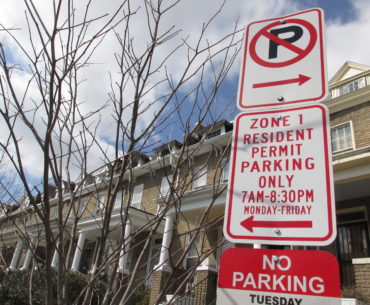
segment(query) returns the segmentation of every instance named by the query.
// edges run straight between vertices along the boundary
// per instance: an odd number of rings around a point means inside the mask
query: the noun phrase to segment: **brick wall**
[[[215,300],[216,296],[217,278],[217,276],[215,272],[203,270],[199,271],[196,272],[195,292],[194,292],[196,300],[196,304],[199,305],[207,305],[211,303]]]
[[[170,275],[170,273],[162,271],[154,271],[152,275],[152,282],[151,286],[150,295],[149,305],[153,305],[161,302],[156,302],[158,298],[162,291],[164,285],[166,281]],[[164,300],[166,295],[164,294],[160,300]]]
[[[370,258],[361,258],[357,259],[353,259],[356,287],[356,298],[357,298],[364,301],[370,302]]]
[[[352,121],[355,140],[355,144],[356,150],[363,147],[370,146],[370,135],[369,131],[370,121],[370,101],[335,113],[330,115],[331,121],[331,126],[334,126],[351,121]]]

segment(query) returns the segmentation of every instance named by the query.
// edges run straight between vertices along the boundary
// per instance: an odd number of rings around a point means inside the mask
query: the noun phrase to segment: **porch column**
[[[18,240],[13,256],[10,264],[9,269],[14,270],[17,268],[17,264],[19,260],[20,255],[22,250],[23,245],[23,241],[22,240]]]
[[[20,270],[24,270],[28,269],[31,262],[32,257],[33,253],[33,249],[32,249],[34,242],[35,244],[35,239],[32,239],[29,244],[28,250],[27,251],[26,256],[23,263],[21,268],[20,269]]]
[[[58,242],[55,248],[52,261],[51,266],[52,268],[56,268],[58,267],[59,259],[58,246],[59,248],[59,242]]]
[[[118,271],[122,273],[129,273],[129,270],[126,269],[127,258],[128,256],[128,252],[130,248],[131,238],[132,225],[130,221],[127,221],[125,226],[124,243],[123,247],[120,254],[119,265]]]
[[[157,266],[155,266],[155,270],[157,268],[162,271],[171,271],[171,267],[169,264],[169,248],[171,243],[173,232],[173,225],[174,215],[169,213],[166,217],[165,226],[162,243],[160,255],[159,262]]]
[[[72,264],[71,271],[78,271],[80,263],[82,253],[86,238],[86,234],[82,232],[79,235],[79,237],[73,260]]]

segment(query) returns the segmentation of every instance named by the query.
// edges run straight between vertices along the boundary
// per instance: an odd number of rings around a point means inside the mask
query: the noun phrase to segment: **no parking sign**
[[[216,305],[234,305],[238,304],[249,305],[341,305],[339,278],[339,268],[335,257],[329,253],[321,251],[278,250],[235,248],[230,248],[221,255]]]
[[[284,17],[254,22],[247,27],[245,36],[242,68],[239,89],[238,107],[242,110],[253,107],[268,106],[311,101],[322,101],[326,96],[328,91],[326,71],[324,36],[323,29],[323,11],[317,8],[296,13]]]

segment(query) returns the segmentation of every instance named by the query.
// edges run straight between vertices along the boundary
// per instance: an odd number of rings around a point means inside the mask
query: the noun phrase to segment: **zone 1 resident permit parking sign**
[[[239,86],[238,106],[243,112],[246,108],[313,101],[320,101],[325,99],[328,92],[324,34],[324,25],[323,10],[315,8],[282,17],[254,22],[248,25],[245,33],[243,58]]]
[[[231,159],[230,178],[225,210],[224,233],[227,239],[236,243],[253,243],[287,245],[310,245],[323,246],[331,243],[336,238],[336,226],[335,207],[329,127],[329,112],[325,105],[315,103],[310,105],[276,110],[263,110],[250,113],[240,113],[235,120]]]

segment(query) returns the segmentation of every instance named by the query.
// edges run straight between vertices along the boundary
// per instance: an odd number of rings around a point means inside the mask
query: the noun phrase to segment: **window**
[[[152,240],[149,254],[150,254],[148,267],[147,268],[147,273],[150,273],[159,262],[160,255],[162,243],[162,239],[156,239]],[[148,284],[150,285],[151,282],[149,280]]]
[[[84,198],[86,199],[80,199],[79,203],[78,204],[78,210],[77,214],[78,216],[82,216],[82,215],[84,212],[86,208],[88,201],[88,199]]]
[[[104,208],[105,200],[105,194],[99,194],[96,202],[96,206],[95,213],[96,215],[101,214],[102,214]]]
[[[222,169],[221,178],[221,182],[225,182],[228,181],[229,177],[230,161],[225,159],[225,160],[222,161]]]
[[[28,198],[26,198],[23,203],[22,206],[22,208],[27,208],[30,204],[30,199]]]
[[[125,191],[121,190],[119,192],[118,190],[115,201],[114,209],[118,209],[121,208],[122,204],[124,200],[124,192]]]
[[[339,94],[340,96],[354,91],[359,89],[365,87],[365,79],[363,78],[361,78],[359,79],[344,85],[340,87],[339,88]]]
[[[114,251],[113,246],[111,242],[112,241],[108,241],[106,245],[103,261],[106,262],[110,259]]]
[[[141,201],[143,192],[144,184],[139,184],[141,185],[136,185],[134,188],[134,192],[131,203],[131,206],[135,208],[140,208]]]
[[[173,179],[173,175],[169,175],[169,176],[162,177],[161,184],[160,192],[162,197],[165,197],[169,195],[170,191],[170,183],[172,183]]]
[[[58,205],[56,205],[54,211],[53,215],[53,219],[57,219],[59,216],[59,210]]]
[[[86,175],[84,178],[83,182],[83,186],[86,187],[90,185],[93,185],[95,182],[95,178],[94,176],[89,174],[90,175]]]
[[[338,126],[331,129],[332,147],[333,153],[337,152],[350,149],[353,148],[352,134],[352,130],[350,122]]]
[[[199,262],[199,258],[201,255],[200,238],[200,234],[195,232],[191,232],[193,233],[188,233],[186,236],[186,248],[190,243],[190,242],[195,234],[197,234],[194,239],[192,244],[190,246],[186,255],[185,266],[183,266],[187,269],[197,265]]]
[[[206,185],[207,169],[205,165],[201,166],[194,169],[194,174],[192,186],[194,190],[195,189]]]
[[[126,260],[125,267],[124,267],[126,271],[130,271],[131,263],[132,265],[133,255],[133,249],[130,249],[126,254]]]
[[[213,131],[211,131],[211,132],[207,134],[207,139],[208,139],[221,135],[221,129],[217,129]]]

